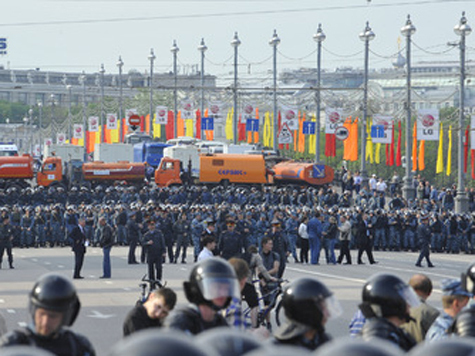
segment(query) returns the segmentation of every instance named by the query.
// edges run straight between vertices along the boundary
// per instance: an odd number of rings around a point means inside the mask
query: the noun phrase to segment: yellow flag
[[[189,137],[194,137],[193,134],[193,119],[186,119],[186,136]]]
[[[452,127],[450,124],[448,132],[448,143],[447,162],[447,168],[446,175],[449,176],[451,175],[451,166],[452,148]]]
[[[225,129],[226,139],[232,141],[234,140],[233,125],[233,108],[231,108],[228,112],[226,120]]]
[[[442,173],[444,171],[443,152],[443,125],[442,123],[440,124],[439,139],[438,152],[437,159],[436,170],[436,174]]]
[[[270,133],[269,137],[270,137],[269,141],[269,145],[268,147],[272,148],[274,145],[274,117],[273,112],[271,116],[270,114]]]
[[[375,162],[376,164],[380,164],[381,161],[380,156],[381,147],[381,143],[377,143],[376,145],[375,152]]]
[[[308,148],[309,154],[311,154],[315,155],[316,153],[316,134],[312,134],[314,135],[308,135]],[[312,115],[311,122],[316,122],[316,117]],[[315,132],[317,131],[316,129]]]
[[[370,163],[374,163],[373,144],[371,136],[371,125],[372,121],[369,119],[367,119],[366,128],[367,135],[366,142],[366,158],[367,162],[369,160]]]

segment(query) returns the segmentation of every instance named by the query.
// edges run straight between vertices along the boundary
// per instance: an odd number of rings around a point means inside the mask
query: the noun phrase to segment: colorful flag
[[[414,122],[413,133],[412,154],[412,171],[417,171],[417,123],[416,121]]]
[[[401,166],[402,162],[401,143],[402,145],[402,131],[401,122],[399,122],[398,125],[398,140],[396,152],[396,165],[397,167]]]
[[[420,143],[418,161],[418,167],[419,171],[423,171],[425,168],[425,140],[421,140]]]
[[[452,145],[452,127],[450,124],[448,132],[448,143],[447,162],[447,166],[446,175],[449,176],[451,175],[451,171]]]
[[[443,154],[443,123],[440,123],[439,138],[438,152],[437,156],[436,169],[436,174],[443,173],[444,169]]]

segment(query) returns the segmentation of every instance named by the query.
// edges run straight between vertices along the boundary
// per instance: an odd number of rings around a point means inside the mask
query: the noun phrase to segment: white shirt
[[[198,262],[206,259],[214,257],[213,252],[208,249],[205,246],[199,254],[197,260]]]
[[[307,239],[309,238],[308,236],[307,225],[305,223],[301,223],[299,227],[298,232],[299,236],[303,239]]]

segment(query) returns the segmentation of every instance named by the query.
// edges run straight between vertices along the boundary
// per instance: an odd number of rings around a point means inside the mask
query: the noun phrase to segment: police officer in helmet
[[[274,336],[277,343],[298,346],[308,349],[314,350],[330,339],[329,335],[325,333],[325,326],[328,320],[338,317],[341,313],[341,306],[330,290],[316,278],[301,278],[286,286],[282,299],[282,304],[287,320],[276,332]]]
[[[362,303],[358,306],[367,320],[362,330],[362,339],[369,340],[376,338],[384,339],[392,342],[399,346],[402,350],[407,351],[417,344],[413,337],[399,327],[404,323],[410,320],[410,307],[416,307],[419,303],[417,296],[411,287],[398,277],[391,274],[379,273],[371,277],[366,283],[363,288],[362,295]]]
[[[29,345],[44,349],[56,355],[73,356],[94,356],[95,354],[93,347],[87,338],[72,331],[67,327],[72,326],[80,310],[80,303],[74,286],[69,279],[59,274],[53,273],[49,273],[42,276],[38,279],[29,295],[29,310],[32,320],[32,324],[26,327],[12,331],[4,335],[0,341],[0,348],[17,345]]]
[[[228,307],[233,298],[240,299],[240,288],[236,274],[232,266],[226,260],[216,257],[212,257],[197,263],[192,270],[190,276],[189,281],[184,282],[184,289],[186,297],[191,304],[184,308],[174,311],[166,320],[165,325],[173,329],[178,329],[194,335],[198,334],[205,330],[217,327],[228,326],[225,320],[221,315],[219,311]]]
[[[457,315],[450,331],[457,335],[461,337],[475,337],[475,303],[472,302],[469,307],[465,309]],[[471,294],[475,296],[475,263],[470,265],[465,273],[462,273],[461,278],[462,286],[464,290]]]

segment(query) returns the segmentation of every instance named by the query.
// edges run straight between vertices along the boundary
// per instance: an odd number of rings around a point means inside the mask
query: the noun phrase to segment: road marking
[[[4,299],[0,299],[0,303],[5,303],[5,300]]]
[[[122,289],[125,291],[129,291],[132,289],[128,287],[126,287]]]
[[[66,268],[62,265],[57,265],[58,268]]]
[[[335,278],[348,281],[360,283],[364,283],[367,281],[363,279],[362,279],[346,277],[325,273],[318,272],[302,269],[291,267],[287,267],[287,269],[293,271],[303,273],[311,274],[323,277],[331,278]]]
[[[86,316],[88,317],[100,319],[106,319],[111,318],[116,316],[113,314],[103,314],[100,312],[96,310],[92,310],[92,314]]]
[[[51,262],[44,262],[45,265],[51,265]]]
[[[33,262],[37,262],[39,260],[35,258],[32,259]]]
[[[7,313],[12,314],[16,314],[16,311],[13,309],[7,309]]]

